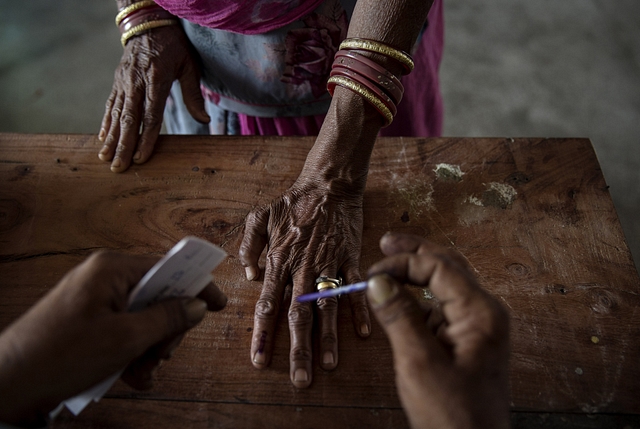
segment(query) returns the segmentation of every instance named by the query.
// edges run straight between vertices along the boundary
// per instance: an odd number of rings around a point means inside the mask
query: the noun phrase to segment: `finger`
[[[258,278],[260,273],[258,262],[260,256],[264,248],[268,242],[268,230],[267,230],[270,211],[268,207],[261,207],[252,211],[248,214],[246,219],[244,236],[239,251],[239,258],[245,269],[247,280],[254,280]]]
[[[501,342],[503,337],[508,336],[508,317],[503,307],[481,288],[469,272],[445,254],[414,254],[404,253],[388,257],[373,265],[369,271],[370,275],[386,273],[400,282],[423,286],[428,285],[434,295],[442,304],[442,311],[449,326],[445,333],[457,343],[461,342],[474,349],[486,343],[486,339],[496,342]]]
[[[69,283],[72,284],[95,284],[96,278],[103,279],[113,279],[109,284],[109,290],[115,290],[116,294],[116,298],[122,300],[122,305],[125,309],[128,294],[145,274],[146,274],[160,258],[153,256],[129,255],[106,251],[100,251],[94,253],[81,264],[69,272],[68,276],[78,276],[83,277],[81,281]],[[112,299],[113,294],[109,293],[109,299]]]
[[[184,339],[185,333],[183,333],[171,338],[170,338],[161,342],[155,347],[157,350],[157,357],[163,360],[168,360],[172,357],[175,350],[180,344],[183,339]]]
[[[394,255],[400,253],[416,253],[421,246],[428,246],[432,243],[425,239],[416,235],[391,232],[387,232],[380,238],[380,247],[383,253],[387,256]],[[434,243],[433,246],[437,246]]]
[[[126,314],[123,319],[129,328],[129,335],[127,343],[122,346],[134,357],[139,356],[152,346],[164,340],[172,338],[185,332],[199,323],[204,317],[207,311],[206,301],[196,298],[190,299],[171,299],[162,301],[138,312]]]
[[[445,254],[451,259],[456,261],[463,267],[467,268],[467,264],[466,260],[461,254],[457,252],[438,245],[424,238],[410,234],[387,232],[380,240],[380,246],[383,253],[388,256],[394,255],[400,253],[412,253],[423,254],[427,253],[434,254]]]
[[[139,144],[133,156],[133,162],[139,164],[146,162],[150,157],[161,130],[165,104],[170,90],[170,86],[155,83],[152,81],[147,83],[144,115],[142,123],[142,131]]]
[[[188,62],[185,67],[183,72],[179,79],[183,100],[187,109],[194,119],[202,123],[209,123],[211,120],[205,109],[205,104],[200,85],[200,81],[199,74],[193,64],[193,62]]]
[[[335,297],[322,298],[317,300],[318,323],[320,332],[320,364],[323,369],[328,370],[335,369],[338,363],[338,330],[337,326],[338,308],[338,299]],[[336,268],[328,268],[320,274],[326,277],[337,279]],[[308,276],[300,276],[300,282],[308,282]],[[296,280],[294,277],[294,284]]]
[[[122,109],[124,104],[123,94],[118,94],[111,108],[110,115],[110,126],[108,130],[108,133],[103,146],[99,153],[99,158],[103,161],[111,161],[114,157],[116,148],[120,137],[120,117],[122,113]]]
[[[312,340],[313,318],[312,306],[310,302],[299,303],[295,298],[298,294],[304,293],[305,285],[315,285],[315,277],[313,271],[308,267],[303,267],[296,272],[293,281],[294,292],[288,315],[291,347],[290,352],[290,377],[294,386],[298,388],[306,388],[312,383]],[[322,333],[323,338],[327,334],[326,351],[333,351],[337,363],[337,324],[335,320],[337,316],[337,303],[334,298],[335,306],[331,308],[330,300],[325,301],[327,313],[324,320],[326,324]],[[330,363],[327,367],[331,367]]]
[[[117,94],[117,90],[114,86],[106,102],[105,107],[105,112],[102,119],[101,126],[98,137],[100,141],[104,142],[111,123],[111,110],[114,104]]]
[[[150,390],[153,386],[153,380],[156,369],[160,366],[161,360],[155,351],[149,351],[149,352],[129,363],[121,377],[123,381],[132,387],[137,390]]]
[[[219,311],[223,309],[226,305],[228,300],[227,296],[212,282],[211,282],[198,294],[198,298],[203,300],[207,303],[207,307],[209,311]]]
[[[369,311],[366,300],[366,296],[364,292],[357,292],[348,295],[351,308],[352,318],[355,329],[359,336],[364,338],[369,336],[371,332],[371,324]],[[352,266],[346,265],[341,269],[345,276],[345,284],[353,284],[361,281],[361,277],[357,266]]]
[[[386,275],[378,275],[369,279],[367,296],[372,306],[373,313],[388,337],[393,350],[395,369],[401,374],[415,372],[416,364],[427,365],[431,362],[446,358],[445,352],[425,323],[425,314],[415,298],[403,288],[392,278]]]
[[[282,266],[278,263],[273,263],[273,258],[268,254],[266,272],[261,295],[256,304],[254,318],[254,327],[252,336],[251,355],[252,362],[255,367],[261,369],[265,368],[269,365],[272,352],[274,336],[280,305],[283,298],[285,288],[288,280],[282,271]]]
[[[131,163],[134,152],[138,144],[139,138],[142,110],[143,112],[144,96],[142,90],[136,88],[128,96],[125,101],[122,114],[120,118],[120,139],[117,146],[115,155],[111,164],[111,171],[117,173],[125,171]]]

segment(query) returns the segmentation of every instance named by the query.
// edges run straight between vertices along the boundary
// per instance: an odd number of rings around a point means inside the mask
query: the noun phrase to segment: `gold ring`
[[[342,285],[342,280],[339,276],[336,280],[336,278],[332,278],[325,276],[319,276],[315,281],[318,292],[319,291],[330,288],[332,289],[338,287]]]

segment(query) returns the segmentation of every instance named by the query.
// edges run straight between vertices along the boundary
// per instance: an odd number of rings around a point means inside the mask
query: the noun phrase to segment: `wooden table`
[[[231,299],[223,313],[211,314],[187,336],[173,358],[159,369],[154,390],[138,393],[119,381],[99,404],[91,404],[76,420],[65,411],[53,427],[290,427],[294,428],[371,427],[403,427],[407,424],[395,392],[392,359],[386,337],[375,323],[370,339],[359,339],[352,328],[348,306],[341,305],[339,317],[340,366],[327,373],[315,365],[312,387],[299,391],[290,384],[288,372],[289,339],[285,313],[280,316],[272,367],[263,371],[252,368],[249,355],[254,306],[262,284],[247,281],[236,255],[241,240],[245,216],[251,208],[275,198],[295,180],[314,139],[163,136],[152,161],[115,175],[97,158],[98,140],[90,135],[30,135],[0,134],[0,327],[4,328],[53,286],[64,273],[97,249],[115,249],[127,252],[162,254],[189,233],[221,245],[231,256],[214,272],[217,283]],[[564,421],[583,427],[619,427],[640,422],[640,282],[593,149],[588,139],[455,139],[381,138],[374,151],[366,194],[362,270],[381,257],[377,241],[386,230],[416,233],[464,254],[483,285],[510,310],[512,349],[510,376],[514,426],[543,427]],[[414,290],[424,300],[429,293]]]

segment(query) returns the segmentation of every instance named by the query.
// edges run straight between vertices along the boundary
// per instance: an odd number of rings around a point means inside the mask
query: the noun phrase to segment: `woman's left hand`
[[[340,179],[324,180],[322,175],[307,175],[303,173],[291,188],[269,205],[255,209],[247,217],[244,237],[240,250],[240,258],[246,269],[248,280],[259,278],[258,258],[268,243],[263,289],[256,306],[251,351],[252,363],[259,369],[269,365],[273,347],[274,333],[280,307],[288,284],[293,283],[292,297],[288,315],[291,339],[290,360],[290,379],[297,388],[308,387],[312,380],[312,344],[313,304],[296,302],[297,296],[315,291],[317,277],[343,278],[345,284],[361,281],[359,266],[363,220],[362,196],[364,186],[354,186]],[[334,369],[338,364],[337,327],[338,300],[334,297],[317,301],[317,314],[319,318],[321,367],[326,370]],[[355,329],[360,336],[367,337],[371,330],[368,310],[364,293],[349,295]]]

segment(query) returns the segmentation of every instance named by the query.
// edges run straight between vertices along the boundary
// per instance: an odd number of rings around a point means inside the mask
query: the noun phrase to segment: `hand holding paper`
[[[42,424],[51,410],[63,400],[103,381],[127,367],[123,379],[136,387],[150,387],[150,372],[160,359],[165,358],[184,333],[202,320],[207,310],[220,310],[226,303],[226,296],[211,283],[210,271],[226,256],[223,251],[201,240],[191,239],[181,243],[156,265],[157,257],[124,255],[100,251],[71,271],[47,295],[0,335],[0,417],[0,421],[15,424]],[[176,263],[181,258],[179,270],[163,268]],[[85,396],[91,400],[103,391],[97,390]],[[131,313],[129,307],[140,309]],[[188,298],[199,294],[200,299]],[[161,277],[172,271],[169,277]]]

